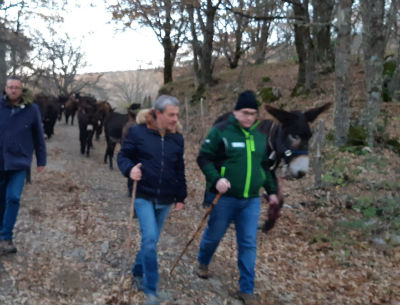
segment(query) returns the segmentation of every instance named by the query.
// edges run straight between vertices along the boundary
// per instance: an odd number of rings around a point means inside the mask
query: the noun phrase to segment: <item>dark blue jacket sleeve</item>
[[[42,125],[42,121],[40,113],[38,106],[34,104],[33,106],[32,104],[34,111],[34,117],[35,115],[33,126],[33,140],[36,157],[37,162],[37,166],[45,166],[46,164],[46,146],[44,138],[44,133]]]
[[[124,141],[118,154],[117,159],[118,166],[120,170],[124,176],[129,177],[130,172],[133,167],[138,163],[134,158],[135,152],[137,148],[137,140],[135,139],[136,135],[135,136],[134,127],[136,126],[132,126],[129,130],[127,135]]]

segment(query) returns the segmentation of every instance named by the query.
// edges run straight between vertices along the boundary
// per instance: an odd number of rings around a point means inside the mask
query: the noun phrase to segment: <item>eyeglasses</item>
[[[13,86],[7,86],[7,89],[14,90],[21,90],[22,88],[21,87]]]
[[[257,111],[253,112],[245,111],[241,111],[241,114],[244,116],[255,116],[259,113]]]

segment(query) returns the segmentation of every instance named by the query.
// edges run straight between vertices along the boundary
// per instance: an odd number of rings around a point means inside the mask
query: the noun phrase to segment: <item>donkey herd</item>
[[[135,110],[140,108],[140,104],[133,104],[129,107],[127,115],[116,112],[107,101],[98,101],[92,96],[76,94],[70,97],[56,97],[40,93],[35,95],[34,99],[34,103],[38,104],[42,117],[44,132],[49,140],[54,134],[54,127],[57,121],[61,121],[64,113],[65,124],[69,124],[74,125],[75,116],[77,116],[78,121],[80,149],[81,154],[90,155],[90,150],[93,146],[93,136],[98,141],[103,130],[104,130],[107,146],[104,158],[104,163],[110,162],[110,168],[113,169],[112,161],[116,144],[121,142],[122,136],[122,131],[125,125],[135,123]]]

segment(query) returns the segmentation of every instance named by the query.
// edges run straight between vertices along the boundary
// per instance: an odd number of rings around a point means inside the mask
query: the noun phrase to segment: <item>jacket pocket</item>
[[[8,147],[7,151],[15,156],[18,156],[29,157],[27,153],[23,150],[20,144],[14,142]]]

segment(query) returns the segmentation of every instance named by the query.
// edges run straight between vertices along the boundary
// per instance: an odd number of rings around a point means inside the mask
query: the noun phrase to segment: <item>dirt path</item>
[[[128,296],[129,276],[121,286],[121,275],[130,269],[131,259],[138,249],[140,237],[137,219],[134,223],[133,249],[129,253],[125,246],[130,200],[127,196],[126,180],[118,170],[111,171],[102,163],[105,144],[103,139],[94,143],[95,147],[89,159],[79,154],[78,130],[77,126],[67,126],[62,123],[56,126],[55,136],[47,142],[48,154],[48,166],[42,174],[33,173],[32,184],[25,186],[18,220],[15,231],[15,242],[18,249],[18,254],[0,257],[0,304],[87,304],[124,303]],[[195,302],[197,291],[201,286],[208,286],[207,293],[216,298],[207,304],[238,304],[234,299],[229,303],[225,301],[228,295],[218,291],[222,284],[220,280],[215,279],[208,283],[195,278],[193,274],[194,256],[189,269],[183,271],[185,276],[175,274],[173,279],[169,278],[169,269],[195,225],[187,227],[188,214],[192,213],[194,209],[189,208],[179,216],[172,212],[169,218],[159,245],[161,282],[160,280],[161,297],[165,299],[164,304],[204,304]],[[137,304],[145,300],[142,293],[132,295],[132,304]],[[182,272],[181,266],[189,259],[185,256],[176,273]],[[177,288],[175,280],[186,284]],[[185,234],[177,234],[183,226]],[[194,222],[202,215],[194,215]],[[186,291],[187,295],[182,295],[182,290]]]
[[[47,142],[48,152],[48,167],[41,175],[33,173],[33,182],[24,189],[20,212],[15,231],[15,242],[18,249],[18,254],[0,257],[0,304],[11,305],[49,305],[60,304],[77,305],[112,304],[128,304],[130,279],[127,275],[121,284],[121,276],[129,271],[131,262],[139,247],[140,241],[138,222],[134,220],[133,249],[126,249],[127,229],[130,200],[127,196],[126,181],[117,168],[112,172],[103,163],[104,139],[94,143],[95,147],[90,158],[79,155],[78,127],[56,124],[55,136]],[[290,192],[285,190],[288,204],[278,225],[269,235],[259,234],[255,289],[264,304],[315,305],[400,304],[400,277],[398,265],[400,258],[395,252],[389,257],[385,252],[370,248],[364,242],[354,246],[349,253],[336,251],[323,241],[313,241],[312,231],[315,218],[328,224],[334,220],[326,216],[325,210],[310,213],[298,203],[307,201],[307,186],[310,182],[306,178],[290,184]],[[237,288],[236,246],[234,231],[230,228],[218,249],[210,267],[214,276],[208,280],[201,280],[194,274],[199,238],[195,240],[173,274],[169,276],[169,270],[205,213],[200,204],[202,197],[204,181],[195,163],[198,144],[192,146],[187,140],[185,153],[189,196],[186,209],[182,213],[170,212],[159,245],[160,294],[163,305],[241,305],[232,295]],[[144,304],[144,294],[133,291],[130,304]]]

